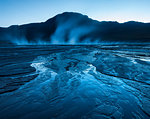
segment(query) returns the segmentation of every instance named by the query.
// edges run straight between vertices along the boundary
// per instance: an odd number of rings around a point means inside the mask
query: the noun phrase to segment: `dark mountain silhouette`
[[[112,22],[99,22],[95,20],[93,20],[84,15],[78,13],[66,12],[61,14],[60,14],[50,19],[45,22],[39,23],[34,23],[22,25],[14,25],[7,28],[1,28],[0,26],[0,45],[10,45],[15,44],[19,45],[38,44],[80,44],[91,43],[89,44],[98,43],[149,43],[150,41],[150,23],[146,23],[136,22],[132,21],[124,23]]]

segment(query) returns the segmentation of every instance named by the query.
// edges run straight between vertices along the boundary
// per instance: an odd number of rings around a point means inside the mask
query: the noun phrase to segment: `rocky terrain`
[[[58,46],[54,45],[52,46],[31,46],[1,47],[0,50],[0,117],[2,119],[77,119],[145,119],[150,119],[150,49],[150,45],[97,45],[75,46]]]

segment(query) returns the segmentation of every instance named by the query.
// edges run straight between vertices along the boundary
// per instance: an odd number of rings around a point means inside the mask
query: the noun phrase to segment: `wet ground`
[[[5,47],[0,47],[0,118],[3,119],[76,119],[110,119],[108,118],[117,119],[129,119],[133,118],[138,119],[150,119],[150,49],[150,45],[121,45],[97,45],[75,46],[58,46],[54,45],[50,46],[27,46]]]

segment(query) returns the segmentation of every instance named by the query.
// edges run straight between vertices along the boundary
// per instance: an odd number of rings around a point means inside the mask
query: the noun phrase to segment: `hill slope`
[[[132,43],[146,43],[150,42],[150,23],[146,23],[136,22],[132,21],[124,23],[112,22],[99,22],[95,20],[93,20],[84,15],[77,13],[70,12],[66,12],[61,14],[60,14],[50,19],[45,22],[39,23],[34,23],[22,25],[18,26],[19,25],[14,25],[7,28],[0,28],[0,44],[3,45],[10,45],[14,44],[18,45],[39,44],[83,44],[90,43],[88,44],[99,43],[127,43],[125,42]]]

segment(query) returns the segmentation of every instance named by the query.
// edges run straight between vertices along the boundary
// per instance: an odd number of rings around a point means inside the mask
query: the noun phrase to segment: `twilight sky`
[[[90,18],[101,21],[116,21],[120,22],[133,21],[150,22],[150,0],[0,0],[0,27],[6,27],[12,25],[17,25],[29,23],[40,22],[46,21],[48,19],[60,13],[65,12],[78,12],[89,16]]]

